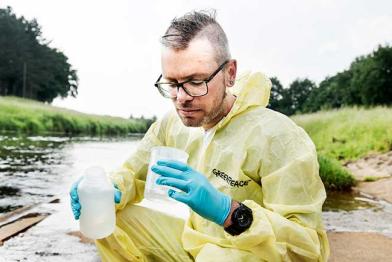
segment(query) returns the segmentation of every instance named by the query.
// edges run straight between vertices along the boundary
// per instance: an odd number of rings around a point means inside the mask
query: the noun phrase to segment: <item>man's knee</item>
[[[141,206],[131,204],[129,205],[128,205],[124,208],[116,212],[116,219],[117,223],[122,222],[126,222],[130,220],[133,221],[138,220],[147,213],[152,212],[151,210],[146,210],[146,208]]]

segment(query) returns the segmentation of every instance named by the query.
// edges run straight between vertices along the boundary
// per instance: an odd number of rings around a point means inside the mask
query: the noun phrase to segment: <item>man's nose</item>
[[[183,103],[187,101],[193,100],[193,97],[186,93],[184,89],[182,88],[184,87],[179,87],[177,93],[177,98],[176,98],[179,103]]]

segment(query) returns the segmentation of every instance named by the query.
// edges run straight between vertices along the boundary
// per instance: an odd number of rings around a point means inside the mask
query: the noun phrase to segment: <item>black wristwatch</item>
[[[232,224],[224,229],[226,232],[234,236],[235,235],[239,235],[250,227],[253,221],[253,217],[252,210],[243,204],[239,202],[239,207],[233,211],[232,215],[231,216],[231,220]]]

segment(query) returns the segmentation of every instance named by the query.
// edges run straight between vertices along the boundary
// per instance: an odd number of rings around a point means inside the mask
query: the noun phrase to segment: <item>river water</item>
[[[0,138],[0,215],[21,207],[44,202],[55,196],[61,196],[64,202],[68,201],[67,195],[71,184],[80,176],[87,167],[94,165],[98,165],[109,171],[119,167],[132,153],[140,141],[140,137],[116,138],[102,138],[80,137],[72,138],[55,136],[28,136],[20,137],[10,134],[2,134]],[[355,231],[378,232],[392,237],[392,205],[383,201],[377,201],[366,195],[356,195],[349,193],[330,193],[323,209],[323,218],[327,231]],[[93,245],[85,249],[76,243],[66,242],[61,244],[61,249],[56,252],[49,252],[53,247],[53,242],[59,241],[54,224],[62,224],[61,229],[68,230],[75,229],[75,224],[72,220],[72,216],[68,203],[64,204],[60,210],[69,221],[55,221],[45,224],[45,220],[36,226],[39,230],[41,224],[41,232],[45,226],[53,228],[46,236],[44,242],[41,233],[29,234],[32,229],[25,233],[5,242],[4,246],[0,248],[0,262],[2,257],[9,261],[27,260],[32,261],[77,261],[85,255],[86,261],[91,261],[91,254],[97,253]],[[75,247],[85,251],[75,257]],[[37,241],[42,241],[41,245],[35,246]],[[48,207],[54,212],[56,208]],[[26,244],[28,238],[31,243]],[[32,259],[33,255],[37,259]]]
[[[0,138],[0,213],[8,212],[22,206],[43,202],[65,190],[69,190],[64,185],[68,184],[77,177],[81,175],[86,168],[93,165],[100,165],[108,171],[115,169],[134,151],[140,138],[136,137],[130,138],[103,138],[79,137],[75,138],[61,137],[43,137],[39,136],[29,137],[19,137],[3,135]]]

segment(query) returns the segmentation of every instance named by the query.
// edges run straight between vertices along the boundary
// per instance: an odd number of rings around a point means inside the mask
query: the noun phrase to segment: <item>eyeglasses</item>
[[[195,97],[205,96],[208,92],[208,83],[220,72],[229,61],[229,59],[219,66],[217,70],[212,73],[207,79],[203,80],[195,80],[191,79],[180,83],[170,82],[159,82],[162,78],[162,73],[154,85],[158,88],[158,90],[161,94],[163,96],[167,98],[176,98],[178,93],[181,86],[185,92],[190,96]]]

